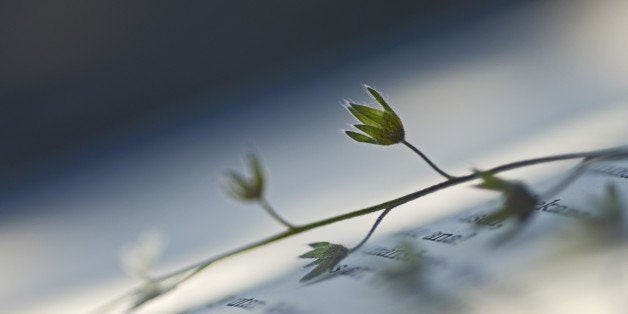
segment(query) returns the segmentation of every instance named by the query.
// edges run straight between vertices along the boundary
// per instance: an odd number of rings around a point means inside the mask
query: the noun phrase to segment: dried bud
[[[249,201],[258,200],[262,198],[264,186],[264,175],[261,168],[261,165],[257,157],[253,154],[248,154],[248,162],[252,177],[247,179],[235,171],[229,171],[227,175],[230,181],[228,191],[234,198]]]
[[[124,246],[121,252],[122,267],[130,276],[144,280],[149,281],[149,277],[148,273],[158,259],[162,254],[165,244],[163,237],[159,231],[152,230],[141,233],[136,243],[130,245]]]
[[[164,288],[150,277],[148,273],[161,254],[165,245],[164,237],[157,231],[151,230],[142,233],[136,243],[124,247],[121,253],[122,265],[126,272],[131,276],[142,280],[142,285],[138,290],[134,292],[132,303],[129,310],[135,309],[143,304],[169,290]]]
[[[383,110],[380,110],[361,105],[350,103],[346,106],[350,113],[363,124],[356,124],[353,126],[366,134],[349,131],[344,131],[347,135],[356,141],[366,143],[381,145],[390,145],[402,142],[405,138],[405,132],[401,121],[397,115],[378,92],[369,86],[365,86],[366,91],[382,106]]]

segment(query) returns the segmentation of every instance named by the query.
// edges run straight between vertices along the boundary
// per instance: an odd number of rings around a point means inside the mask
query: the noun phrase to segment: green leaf
[[[378,91],[367,85],[364,85],[364,86],[369,94],[384,108],[384,110],[395,115],[396,115],[392,109],[387,103]]]
[[[370,119],[355,109],[353,106],[357,106],[354,104],[350,104],[350,105],[346,107],[354,117],[358,119],[361,122],[368,125],[376,126],[379,124],[378,123]]]
[[[305,268],[315,266],[317,266],[303,277],[300,281],[303,282],[310,280],[332,270],[336,265],[348,255],[349,250],[344,246],[327,242],[316,242],[309,245],[310,247],[315,248],[298,257],[303,258],[315,258],[315,260],[305,266]]]
[[[347,130],[346,129],[345,133],[354,140],[360,142],[373,144],[377,144],[377,143],[374,139],[363,134]]]
[[[401,121],[396,115],[386,112],[384,112],[383,120],[381,124],[381,127],[386,130],[391,130],[392,132],[390,133],[394,133],[401,134],[396,136],[399,136],[402,140],[404,137],[404,129]]]
[[[251,171],[253,175],[253,182],[251,183],[257,187],[259,187],[261,194],[264,184],[264,173],[263,173],[261,164],[257,156],[250,152],[247,156],[249,161],[249,166]]]
[[[326,248],[331,244],[328,242],[316,242],[314,243],[310,243],[309,246],[313,248]]]
[[[240,187],[244,188],[248,185],[248,181],[243,177],[239,174],[232,170],[227,172],[227,175],[233,184]]]
[[[355,110],[354,116],[364,124],[383,129],[390,135],[394,135],[402,141],[404,137],[404,133],[403,126],[399,118],[393,113],[391,113],[356,104],[352,104],[353,108],[352,114]]]
[[[299,256],[299,258],[318,258],[322,257],[325,252],[325,250],[313,250]]]
[[[598,206],[600,213],[598,217],[590,221],[589,224],[598,234],[606,235],[614,239],[625,239],[626,235],[626,229],[624,216],[624,206],[621,201],[619,194],[615,185],[613,184],[607,184],[604,194],[598,202]]]
[[[309,244],[309,246],[315,249],[313,250],[312,250],[298,257],[303,258],[317,258],[322,257],[327,250],[330,246],[331,244],[328,242],[315,242],[317,243],[313,243]]]
[[[492,190],[497,191],[508,191],[512,187],[512,183],[508,181],[498,178],[493,174],[489,172],[484,172],[476,170],[474,171],[479,175],[483,182],[476,186],[476,187],[484,189]]]
[[[380,128],[367,125],[358,124],[353,126],[370,136],[377,142],[377,144],[383,145],[387,145],[396,144],[389,137],[387,133],[382,129]]]
[[[384,121],[385,116],[389,113],[369,107],[361,105],[355,104],[351,104],[351,108],[360,115],[364,117],[373,122],[372,124],[363,122],[370,125],[377,126],[381,125]]]
[[[485,220],[488,224],[495,223],[507,219],[512,218],[516,219],[520,223],[526,222],[535,209],[538,200],[525,184],[517,181],[509,181],[498,178],[491,173],[487,172],[476,171],[479,175],[483,182],[475,187],[501,192],[504,199],[502,206],[497,210],[486,217]]]
[[[236,199],[245,200],[246,196],[248,183],[242,176],[237,173],[233,171],[229,171],[226,175],[229,179],[229,183],[227,191],[229,195]]]

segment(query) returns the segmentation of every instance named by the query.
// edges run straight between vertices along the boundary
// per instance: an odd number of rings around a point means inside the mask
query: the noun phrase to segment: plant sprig
[[[493,224],[508,218],[513,218],[517,220],[519,224],[523,224],[527,222],[538,201],[537,197],[532,193],[526,185],[520,182],[506,180],[496,177],[493,173],[477,171],[477,173],[483,181],[475,187],[479,188],[499,192],[504,196],[504,202],[500,208],[485,218],[488,224]]]
[[[478,173],[472,173],[467,175],[444,181],[416,191],[385,202],[350,212],[305,224],[277,233],[273,235],[209,258],[158,277],[153,278],[154,282],[162,282],[175,278],[179,278],[173,285],[173,289],[196,275],[216,262],[285,239],[310,230],[380,211],[388,208],[392,209],[409,202],[442,190],[481,178]],[[503,164],[483,171],[487,173],[496,174],[516,169],[553,162],[578,159],[594,158],[601,160],[619,158],[628,158],[628,147],[581,152],[555,155],[517,161]],[[141,287],[131,290],[113,301],[115,302],[126,297],[139,294]],[[109,303],[104,306],[109,309]]]
[[[381,212],[367,234],[357,245],[350,249],[342,245],[325,242],[318,242],[310,244],[313,249],[299,257],[316,259],[307,266],[317,266],[303,277],[301,281],[307,281],[332,270],[346,256],[356,251],[367,242],[383,219],[387,215],[396,207],[430,194],[461,184],[481,179],[480,187],[498,191],[505,195],[505,204],[492,216],[501,218],[513,216],[523,221],[530,214],[529,206],[535,199],[523,185],[499,179],[495,174],[515,169],[552,162],[580,159],[587,165],[594,161],[618,158],[628,158],[628,147],[547,156],[507,163],[482,171],[478,171],[462,176],[452,176],[440,169],[420,151],[405,141],[405,133],[400,119],[379,93],[366,85],[366,91],[383,107],[383,111],[360,105],[349,103],[348,109],[362,124],[355,125],[363,134],[350,131],[345,131],[348,136],[359,142],[381,145],[404,144],[420,156],[430,167],[443,176],[446,180],[408,194],[371,206],[324,219],[300,225],[291,224],[277,214],[263,196],[265,179],[259,159],[251,154],[247,157],[252,176],[248,179],[234,171],[229,172],[231,194],[236,198],[245,201],[258,202],[271,217],[286,227],[286,230],[160,276],[151,278],[151,284],[155,285],[156,294],[152,294],[146,299],[145,286],[134,289],[100,308],[108,310],[113,303],[138,295],[142,300],[135,300],[132,310],[174,289],[210,266],[214,263],[245,252],[318,228],[342,221],[377,212]],[[577,175],[572,175],[569,180],[562,183],[562,188],[576,179]],[[580,167],[577,174],[585,167]]]
[[[354,124],[353,126],[366,134],[363,134],[348,130],[344,131],[349,137],[358,142],[386,146],[401,143],[407,147],[419,156],[436,172],[447,179],[453,179],[454,177],[443,170],[439,167],[421,151],[411,144],[405,138],[405,130],[399,117],[385,100],[380,93],[368,85],[363,85],[366,91],[384,110],[380,110],[346,101],[346,109],[363,124]]]
[[[296,227],[280,216],[273,208],[264,196],[265,186],[265,176],[260,162],[256,155],[249,153],[247,156],[249,167],[252,174],[251,178],[247,179],[240,174],[232,170],[227,173],[227,175],[230,180],[227,192],[236,199],[243,201],[256,202],[275,220],[289,229],[293,229]]]

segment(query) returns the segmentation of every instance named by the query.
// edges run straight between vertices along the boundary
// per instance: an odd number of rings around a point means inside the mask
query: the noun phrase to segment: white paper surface
[[[564,305],[561,309],[578,311],[581,303],[580,295],[608,296],[611,301],[625,301],[611,296],[623,296],[628,286],[625,262],[617,264],[613,261],[619,256],[628,256],[625,238],[599,238],[585,223],[602,215],[598,206],[609,184],[615,185],[625,205],[628,192],[628,161],[598,162],[565,190],[541,201],[529,222],[510,238],[497,246],[495,242],[512,230],[515,222],[509,221],[482,227],[476,222],[500,205],[495,202],[472,208],[433,223],[400,232],[368,244],[342,261],[330,275],[306,284],[298,281],[309,270],[299,270],[271,283],[235,294],[214,302],[187,309],[191,313],[398,313],[472,311],[478,313],[510,311],[509,307],[518,307],[517,296],[525,298],[531,291],[557,282],[547,281],[551,278],[569,283],[574,280],[588,280],[581,275],[597,272],[584,287],[585,291],[566,286],[560,297],[551,301]],[[530,277],[526,275],[550,270],[558,265],[575,270],[557,277],[552,274],[546,278]],[[404,270],[412,253],[421,262],[416,272]],[[511,298],[508,308],[496,308],[493,299],[504,300],[503,293]],[[597,306],[607,306],[613,302],[603,302]],[[586,259],[587,265],[577,265]],[[607,274],[613,274],[611,278],[603,279]],[[618,244],[614,240],[625,240]]]

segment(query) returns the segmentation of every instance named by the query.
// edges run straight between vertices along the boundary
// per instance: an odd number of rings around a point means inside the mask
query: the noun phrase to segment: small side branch
[[[401,141],[401,143],[402,143],[418,155],[434,170],[442,176],[449,180],[456,178],[441,169],[437,166],[422,152],[414,146],[405,140]]]
[[[361,242],[356,245],[356,246],[349,250],[349,253],[352,253],[356,251],[364,245],[370,238],[376,229],[383,219],[394,207],[395,206],[391,206],[387,208],[378,216],[378,217],[366,236],[363,238]]]
[[[542,198],[548,198],[559,193],[580,177],[587,169],[591,164],[600,161],[617,158],[625,158],[628,154],[624,152],[619,151],[618,153],[611,153],[605,156],[595,156],[585,157],[578,165],[570,174],[547,191],[542,195]]]
[[[277,213],[268,202],[265,198],[261,197],[258,201],[259,203],[270,216],[278,222],[285,226],[289,229],[291,229],[291,230],[296,228],[296,226],[290,223],[277,214]]]

